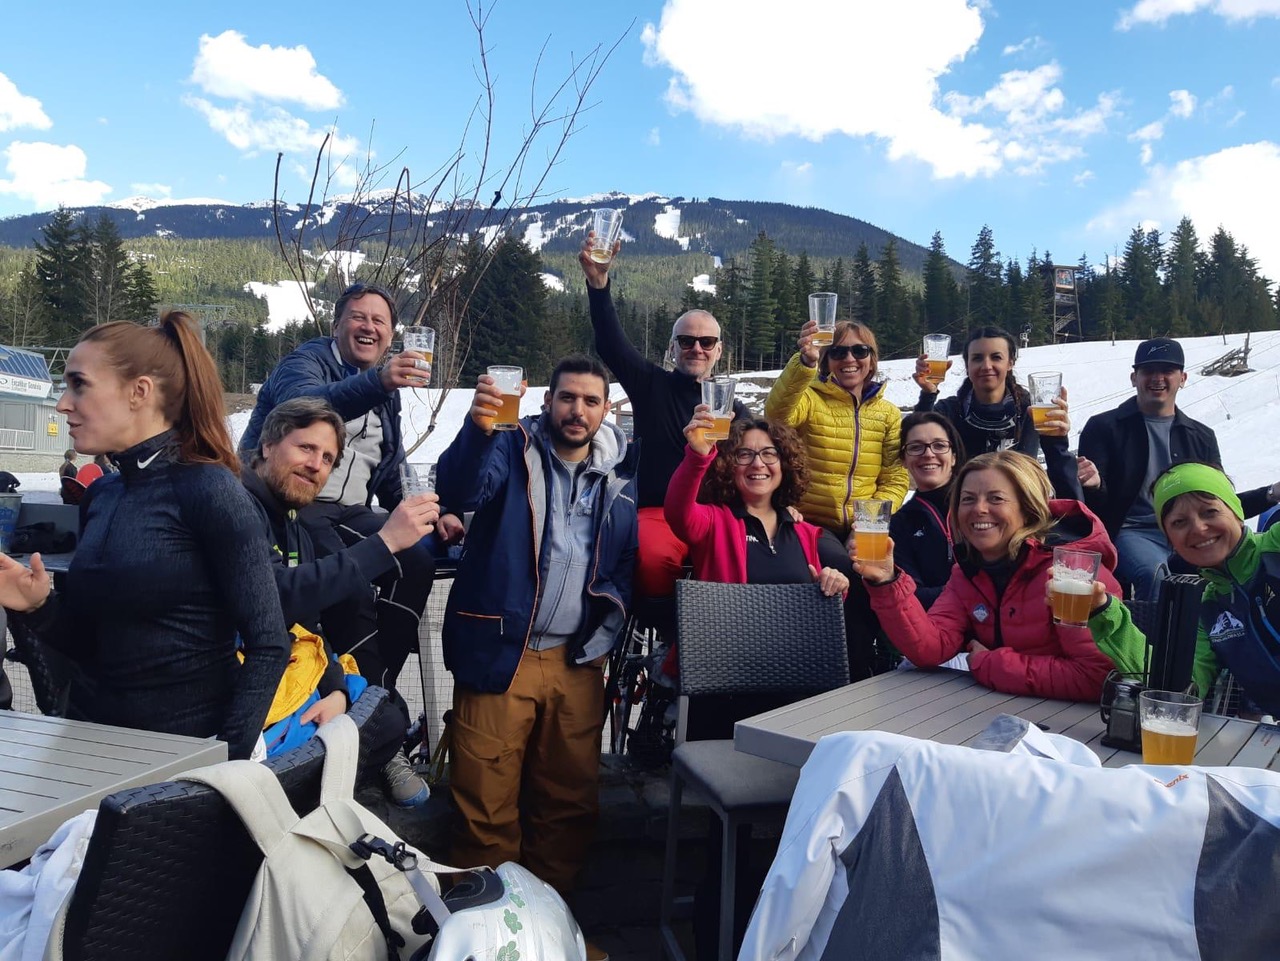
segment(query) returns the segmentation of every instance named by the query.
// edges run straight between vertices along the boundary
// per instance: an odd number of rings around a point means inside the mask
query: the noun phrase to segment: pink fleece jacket
[[[673,532],[689,545],[694,577],[700,580],[725,583],[747,583],[746,525],[728,506],[701,504],[696,499],[703,477],[717,455],[714,448],[706,455],[701,455],[686,446],[684,458],[672,477],[664,500],[664,515]],[[822,528],[805,522],[797,522],[794,526],[808,563],[821,570],[817,544]]]

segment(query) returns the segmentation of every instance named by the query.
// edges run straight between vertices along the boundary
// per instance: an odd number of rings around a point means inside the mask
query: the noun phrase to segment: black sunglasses
[[[719,341],[718,336],[709,336],[675,335],[674,339],[678,345],[683,350],[691,350],[696,344],[702,347],[703,351],[709,351],[713,349]]]
[[[827,352],[828,357],[838,361],[846,359],[851,355],[855,358],[860,360],[868,358],[873,352],[873,348],[864,344],[855,344],[851,345],[843,345],[830,347]]]

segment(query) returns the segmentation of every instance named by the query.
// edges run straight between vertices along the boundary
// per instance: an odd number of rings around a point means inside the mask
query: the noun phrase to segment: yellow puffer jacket
[[[808,489],[799,506],[807,521],[821,525],[844,539],[852,527],[853,499],[886,499],[892,501],[894,512],[900,507],[908,489],[908,473],[898,457],[901,416],[899,409],[881,395],[882,385],[874,384],[858,403],[844,388],[817,379],[817,370],[806,367],[796,353],[775,382],[765,403],[766,416],[794,426],[806,444],[811,477]]]

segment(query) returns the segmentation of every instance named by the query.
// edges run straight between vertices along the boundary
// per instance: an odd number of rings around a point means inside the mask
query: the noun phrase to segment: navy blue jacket
[[[547,568],[542,552],[549,479],[540,416],[522,418],[520,430],[484,433],[469,417],[438,463],[438,494],[461,511],[474,511],[447,605],[443,629],[444,659],[456,682],[481,692],[502,693],[509,688],[531,634],[541,580]],[[637,509],[635,499],[635,447],[626,448],[621,431],[606,421],[592,444],[607,444],[617,455],[606,468],[601,496],[596,496],[594,562],[588,578],[585,623],[566,655],[581,664],[613,650],[630,602],[637,533]]]
[[[404,458],[400,420],[401,404],[398,389],[388,392],[383,388],[377,367],[361,372],[338,361],[334,354],[332,337],[320,337],[303,343],[279,362],[259,390],[255,407],[240,442],[240,450],[247,463],[257,448],[263,424],[268,414],[280,403],[301,396],[323,397],[346,422],[377,410],[382,432],[382,456],[371,477],[366,507],[376,498],[385,509],[391,510],[402,500],[398,465]]]

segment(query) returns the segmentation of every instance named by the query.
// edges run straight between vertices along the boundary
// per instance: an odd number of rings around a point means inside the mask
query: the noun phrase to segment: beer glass
[[[416,464],[405,461],[400,464],[400,475],[402,486],[402,497],[407,498],[434,491],[434,482],[435,464],[429,463],[420,463]]]
[[[489,366],[486,373],[494,379],[496,385],[502,394],[502,404],[495,418],[493,426],[495,430],[516,430],[518,426],[520,399],[520,390],[524,374],[522,366]]]
[[[1060,372],[1039,372],[1030,374],[1028,380],[1028,389],[1031,399],[1031,409],[1034,426],[1037,432],[1044,433],[1044,429],[1048,422],[1048,414],[1057,408],[1053,402],[1059,395],[1062,384],[1062,376]]]
[[[947,373],[949,352],[951,337],[946,334],[928,334],[923,337],[923,352],[926,358],[929,370],[926,379],[931,383],[936,385],[942,383]]]
[[[1054,547],[1051,586],[1051,607],[1054,622],[1065,626],[1086,627],[1090,612],[1093,582],[1097,579],[1101,556],[1098,552],[1073,550],[1066,548]]]
[[[613,247],[620,237],[623,211],[610,208],[592,210],[592,228],[594,235],[589,254],[593,261],[603,264],[609,263],[613,256]]]
[[[1143,762],[1147,764],[1173,764],[1184,765],[1193,763],[1196,747],[1202,704],[1202,699],[1185,693],[1147,690],[1139,694],[1139,720],[1141,728]]]
[[[887,558],[889,529],[892,504],[891,500],[869,499],[855,499],[853,503],[854,511],[854,529],[855,551],[858,560],[866,561],[881,562]]]
[[[425,362],[429,365],[433,362],[435,334],[434,328],[419,326],[408,326],[404,328],[402,341],[404,351],[421,354]],[[423,377],[424,383],[429,383],[431,374],[428,370]]]
[[[727,375],[721,375],[701,381],[702,402],[710,408],[710,412],[714,419],[714,426],[704,431],[705,439],[712,442],[727,439],[733,414],[733,403],[736,381]]]
[[[837,294],[830,292],[811,293],[808,298],[809,308],[809,320],[817,322],[818,328],[812,339],[813,346],[821,347],[830,346],[833,341],[836,318]]]

